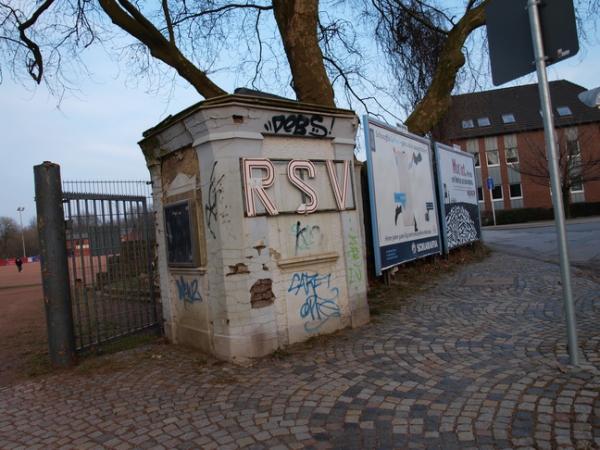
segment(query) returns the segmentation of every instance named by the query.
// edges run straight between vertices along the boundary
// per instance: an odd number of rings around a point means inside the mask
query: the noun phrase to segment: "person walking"
[[[20,257],[18,257],[15,259],[15,263],[18,269],[18,272],[21,272],[22,270],[23,261],[22,260]]]

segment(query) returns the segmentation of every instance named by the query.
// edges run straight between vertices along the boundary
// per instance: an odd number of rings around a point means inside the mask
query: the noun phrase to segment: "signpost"
[[[492,177],[488,177],[486,181],[487,186],[490,198],[491,207],[493,216],[493,225],[496,226],[496,219],[494,203],[493,198],[494,181]]]
[[[542,7],[539,0],[492,0],[486,9],[486,19],[494,84],[501,84],[533,71],[533,61],[537,72],[547,151],[560,259],[561,275],[565,309],[569,355],[571,364],[578,365],[578,350],[576,324],[571,285],[571,278],[562,199],[552,111],[546,66],[576,54],[578,50],[577,33],[573,5],[571,0],[545,2]],[[522,10],[525,5],[529,21],[522,21]],[[535,59],[531,60],[529,50],[532,46]],[[523,36],[530,32],[531,42]],[[518,39],[512,40],[517,35]]]
[[[531,34],[530,21],[528,14],[530,0],[491,0],[486,9],[486,24],[494,85],[502,84],[532,72],[535,70],[534,58],[535,52]],[[545,51],[544,57],[546,65],[551,65],[575,55],[579,49],[574,9],[572,0],[551,0],[542,2],[534,1],[543,26],[540,32]]]

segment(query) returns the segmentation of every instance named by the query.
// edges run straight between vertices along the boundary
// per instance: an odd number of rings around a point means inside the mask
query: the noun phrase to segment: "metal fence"
[[[159,328],[158,290],[154,275],[154,237],[151,186],[149,182],[141,181],[66,181],[62,184],[66,234],[66,239],[75,341],[75,345],[78,351],[96,347],[105,342],[150,328]]]

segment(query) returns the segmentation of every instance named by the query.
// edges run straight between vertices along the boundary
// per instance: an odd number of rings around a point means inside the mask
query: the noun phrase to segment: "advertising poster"
[[[440,213],[442,217],[444,244],[444,251],[447,253],[452,249],[481,239],[481,232],[475,175],[474,158],[471,154],[437,143],[436,144],[437,171],[439,187],[440,203]]]
[[[428,140],[386,125],[365,116],[364,121],[371,210],[376,271],[379,276],[383,270],[405,262],[441,252],[430,145]]]

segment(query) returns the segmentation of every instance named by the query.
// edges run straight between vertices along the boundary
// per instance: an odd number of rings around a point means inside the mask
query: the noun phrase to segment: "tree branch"
[[[259,47],[259,51],[257,61],[255,67],[255,73],[253,78],[251,82],[253,88],[256,88],[255,84],[260,72],[260,67],[262,62],[263,48],[263,43],[261,37],[259,25],[260,23],[261,10],[258,10],[255,23],[255,31]]]
[[[174,46],[176,45],[173,25],[170,13],[169,11],[168,0],[162,0],[162,7],[165,18],[167,28],[168,32],[169,38],[170,43]]]
[[[44,63],[40,48],[33,40],[29,39],[26,33],[27,30],[34,25],[39,18],[54,2],[54,0],[45,0],[32,14],[30,18],[23,22],[21,22],[15,10],[11,7],[3,3],[1,5],[9,10],[18,24],[17,28],[19,32],[19,37],[34,57],[26,63],[29,75],[33,78],[36,83],[40,85],[44,71]]]
[[[462,49],[468,36],[476,29],[485,24],[485,6],[489,0],[485,0],[478,6],[468,11],[453,28],[448,35],[441,52],[431,84],[425,96],[408,118],[405,123],[411,132],[422,135],[430,131],[439,121],[450,105],[451,94],[455,84],[458,72],[465,63],[465,58]]]
[[[250,4],[236,4],[234,3],[221,6],[216,8],[203,10],[197,13],[189,14],[185,15],[177,20],[173,21],[173,25],[176,26],[188,20],[199,18],[205,16],[222,13],[228,12],[235,9],[255,9],[259,11],[259,12],[273,10],[273,6]]]
[[[191,84],[205,99],[227,94],[226,92],[210,80],[205,72],[199,69],[181,53],[179,49],[165,38],[161,32],[138,10],[127,0],[99,0],[99,4],[114,24],[133,36],[146,46],[154,57],[175,69],[179,75]]]

